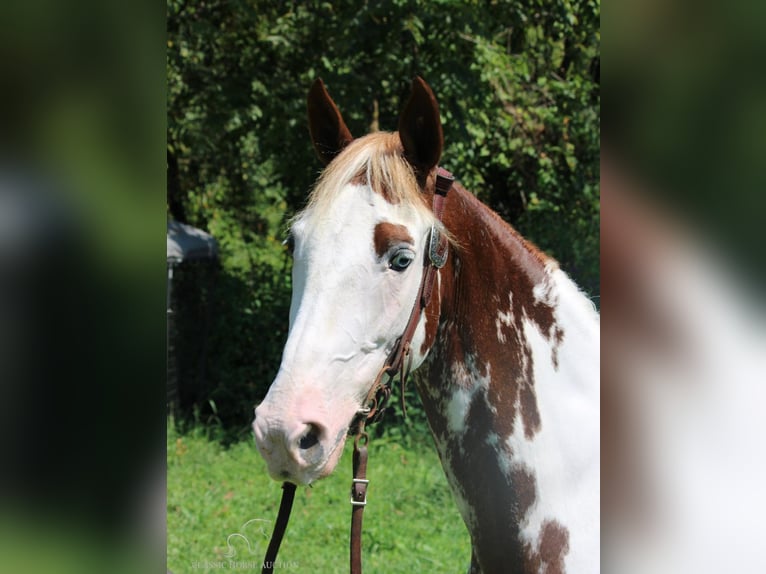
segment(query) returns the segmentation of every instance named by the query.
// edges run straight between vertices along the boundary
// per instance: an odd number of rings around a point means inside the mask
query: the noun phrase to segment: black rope
[[[288,482],[284,482],[282,486],[283,492],[277,518],[262,567],[262,574],[269,574],[273,573],[274,565],[281,542],[286,529],[294,499],[296,488],[295,484]]]

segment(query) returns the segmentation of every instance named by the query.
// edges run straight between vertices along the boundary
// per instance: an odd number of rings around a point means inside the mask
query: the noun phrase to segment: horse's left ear
[[[443,145],[443,135],[437,101],[431,89],[422,78],[417,77],[413,80],[410,96],[399,119],[398,131],[404,148],[405,156],[420,177],[425,177],[438,163],[441,156]]]
[[[336,105],[327,91],[321,79],[317,78],[312,85],[308,95],[307,102],[310,134],[315,151],[322,162],[326,165],[351,142],[353,138],[342,117]]]

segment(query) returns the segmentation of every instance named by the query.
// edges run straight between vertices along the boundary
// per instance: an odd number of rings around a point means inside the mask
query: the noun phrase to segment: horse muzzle
[[[331,473],[334,469],[343,449],[347,427],[334,434],[323,424],[310,420],[303,421],[300,417],[291,423],[270,415],[264,407],[260,406],[256,409],[253,427],[257,449],[267,463],[269,474],[275,480],[282,482],[288,481],[299,485],[308,484]]]

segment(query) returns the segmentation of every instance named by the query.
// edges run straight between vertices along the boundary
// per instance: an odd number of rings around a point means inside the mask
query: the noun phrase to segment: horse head
[[[377,132],[355,140],[321,80],[315,80],[308,97],[309,130],[316,153],[326,166],[309,198],[307,207],[294,218],[287,241],[293,256],[292,291],[289,332],[279,371],[262,403],[256,408],[253,426],[258,449],[267,462],[270,475],[277,480],[306,485],[331,473],[339,460],[350,427],[408,322],[421,283],[431,229],[441,227],[430,206],[434,190],[434,179],[443,144],[438,105],[432,91],[422,79],[416,77],[395,133]],[[417,369],[427,354],[424,321],[420,321],[412,341],[411,366]]]

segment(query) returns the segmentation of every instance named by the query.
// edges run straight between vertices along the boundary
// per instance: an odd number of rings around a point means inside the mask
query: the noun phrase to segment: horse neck
[[[475,565],[485,572],[536,572],[545,565],[551,571],[598,571],[599,466],[598,319],[590,304],[562,271],[459,185],[450,195],[444,221],[459,243],[439,277],[439,296],[425,314],[440,319],[427,325],[431,347],[426,364],[428,373],[417,385],[445,472],[472,538]]]

